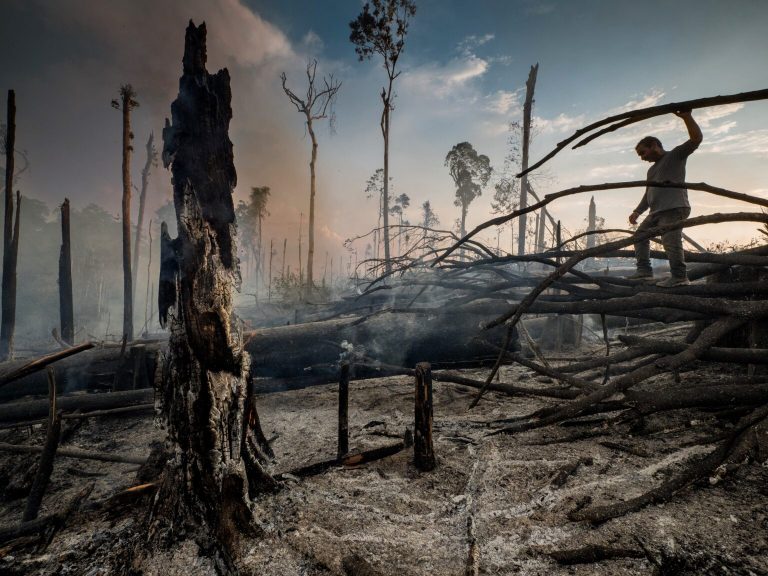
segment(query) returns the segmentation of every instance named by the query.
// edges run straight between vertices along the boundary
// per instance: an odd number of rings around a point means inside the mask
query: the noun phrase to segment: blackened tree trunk
[[[70,229],[70,202],[66,198],[61,208],[62,242],[59,261],[59,288],[61,336],[66,343],[72,345],[74,341],[74,321],[71,258]]]
[[[157,153],[154,146],[154,133],[151,131],[146,146],[147,155],[144,167],[141,174],[141,186],[139,200],[139,207],[134,242],[133,261],[132,270],[133,300],[135,303],[135,291],[137,287],[138,277],[138,267],[143,225],[143,220],[145,208],[149,177],[152,166],[156,165],[157,159]]]
[[[247,383],[250,358],[243,346],[232,309],[232,289],[239,276],[235,242],[235,214],[231,195],[236,182],[232,144],[227,133],[232,114],[230,80],[226,68],[211,76],[206,70],[206,26],[188,24],[178,98],[172,104],[172,123],[167,121],[163,133],[163,163],[172,169],[178,236],[174,241],[163,232],[161,281],[173,280],[174,292],[164,291],[160,304],[160,318],[169,320],[171,332],[161,387],[161,405],[171,440],[175,443],[175,457],[168,466],[159,502],[161,516],[173,518],[183,514],[205,527],[198,536],[213,535],[222,547],[226,557],[236,553],[240,533],[257,533],[248,504],[250,496],[276,485],[260,464],[266,450],[255,431],[259,424]]]
[[[529,159],[529,151],[533,98],[538,69],[538,64],[531,67],[526,85],[526,96],[524,105],[522,164],[521,166],[523,173],[527,170]],[[524,214],[520,216],[518,243],[518,254],[521,255],[525,254],[527,216],[528,215]],[[527,176],[523,176],[521,180],[520,193],[520,201],[519,208],[523,209],[527,207],[527,197],[529,186]]]
[[[5,146],[6,162],[5,187],[5,198],[3,263],[2,290],[2,320],[0,324],[0,362],[12,358],[14,344],[15,317],[16,305],[16,266],[18,250],[20,205],[20,195],[17,191],[16,218],[14,223],[13,179],[14,171],[15,125],[15,91],[9,89],[7,103],[7,130]]]

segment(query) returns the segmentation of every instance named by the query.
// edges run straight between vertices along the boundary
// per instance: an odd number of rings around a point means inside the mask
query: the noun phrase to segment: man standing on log
[[[666,152],[657,137],[648,136],[639,141],[635,149],[638,155],[642,160],[653,163],[647,174],[647,181],[666,182],[684,182],[686,162],[689,155],[695,151],[703,140],[701,129],[692,117],[690,110],[683,110],[674,113],[685,122],[689,137],[688,141]],[[650,213],[637,228],[637,234],[654,227],[676,223],[687,218],[691,212],[686,188],[677,188],[648,186],[643,197],[637,207],[629,216],[629,224],[636,224],[639,216],[650,207]],[[686,271],[682,241],[682,228],[662,234],[662,243],[668,259],[671,273],[670,277],[657,283],[660,287],[671,287],[689,284]],[[637,272],[627,278],[634,279],[652,279],[653,273],[650,258],[650,238],[638,242],[634,245],[637,262]]]

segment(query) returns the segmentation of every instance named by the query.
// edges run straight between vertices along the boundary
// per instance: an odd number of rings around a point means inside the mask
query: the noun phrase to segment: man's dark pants
[[[686,278],[686,269],[682,241],[682,228],[662,234],[662,243],[668,259],[672,276],[676,278]],[[657,212],[646,217],[638,227],[636,233],[642,233],[650,228],[679,222],[687,218],[690,213],[690,208],[684,207]],[[637,262],[637,271],[652,273],[650,257],[650,238],[634,244]]]

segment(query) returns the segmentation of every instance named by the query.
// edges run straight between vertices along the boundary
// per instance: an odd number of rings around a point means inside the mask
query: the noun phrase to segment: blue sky
[[[273,192],[266,236],[295,242],[300,214],[307,212],[309,147],[299,115],[281,92],[279,74],[286,71],[290,87],[301,92],[306,58],[318,58],[320,74],[333,72],[343,83],[336,107],[337,131],[332,136],[325,125],[319,128],[318,252],[341,253],[342,239],[366,232],[375,223],[376,203],[364,199],[365,180],[382,164],[378,93],[386,78],[378,60],[359,63],[348,39],[348,24],[362,8],[361,0],[304,1],[294,0],[100,0],[4,0],[0,22],[0,105],[4,112],[7,88],[17,90],[18,147],[28,150],[33,170],[19,182],[23,194],[56,204],[68,195],[76,208],[95,201],[117,215],[120,202],[120,118],[110,105],[121,83],[132,83],[142,104],[133,115],[136,140],[133,174],[138,182],[144,142],[151,129],[158,136],[176,93],[186,21],[208,22],[209,70],[228,67],[232,77],[234,115],[231,130],[239,179],[236,195],[243,198],[251,186],[270,185]],[[524,85],[531,64],[539,63],[535,112],[537,134],[531,149],[535,160],[580,126],[616,112],[654,104],[768,88],[767,44],[768,3],[756,0],[718,1],[497,0],[491,1],[419,0],[406,45],[393,118],[391,171],[396,192],[411,196],[410,220],[419,220],[418,207],[429,199],[445,227],[460,215],[443,157],[456,142],[469,141],[500,171],[506,154],[509,121],[520,120]],[[687,179],[764,196],[768,195],[768,101],[697,111],[705,142],[689,161]],[[686,138],[681,120],[670,116],[606,136],[582,149],[560,153],[534,183],[541,194],[576,185],[643,178],[648,167],[634,155],[633,144],[645,134],[656,134],[670,148]],[[609,227],[623,227],[641,192],[635,189],[596,194],[598,213]],[[703,243],[718,241],[743,242],[756,235],[754,227],[742,225],[693,230],[689,234]],[[583,229],[589,198],[575,197],[553,206],[553,212],[569,230]],[[750,209],[743,205],[694,192],[693,214]],[[170,197],[170,174],[161,168],[152,176],[152,209]],[[491,186],[469,207],[469,228],[489,218]]]

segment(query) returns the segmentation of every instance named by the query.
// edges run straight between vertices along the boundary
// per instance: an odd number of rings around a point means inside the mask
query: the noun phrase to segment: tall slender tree
[[[393,89],[394,81],[401,73],[397,68],[398,62],[404,47],[410,20],[416,13],[416,4],[411,0],[372,0],[364,4],[363,11],[350,24],[351,32],[350,37],[360,61],[371,58],[375,53],[382,57],[388,80],[387,86],[382,88],[380,95],[383,106],[380,123],[384,144],[383,182],[384,188],[382,209],[384,222],[383,227],[385,259],[385,268],[387,273],[391,272],[389,226],[388,218],[389,210],[389,160],[390,118],[393,107]]]
[[[130,163],[131,159],[133,134],[131,130],[130,112],[140,104],[135,99],[136,94],[130,83],[120,87],[120,100],[112,100],[112,106],[122,112],[122,125],[123,129],[122,142],[122,179],[123,185],[122,208],[122,243],[124,286],[123,284],[124,297],[123,336],[129,340],[133,339],[133,283],[131,253],[131,229],[130,216],[131,186]]]
[[[314,121],[327,118],[330,107],[332,117],[333,103],[341,86],[341,82],[334,79],[332,75],[323,78],[323,87],[315,86],[317,60],[313,60],[306,66],[307,84],[307,90],[304,98],[297,96],[292,90],[287,87],[287,78],[285,73],[281,73],[282,86],[284,91],[297,110],[304,115],[306,128],[311,140],[310,177],[310,192],[308,242],[307,272],[306,293],[307,297],[311,294],[313,287],[313,268],[315,245],[314,239],[315,217],[316,174],[316,165],[318,145],[316,134],[314,130]]]
[[[135,300],[135,292],[137,285],[138,268],[140,248],[142,239],[143,223],[149,177],[152,167],[157,166],[157,152],[154,145],[154,133],[150,132],[146,146],[146,160],[141,175],[141,186],[139,200],[139,209],[134,242],[133,263],[132,269],[133,273],[132,280]]]
[[[461,208],[460,233],[462,237],[466,234],[466,217],[470,203],[477,197],[481,195],[482,190],[487,184],[492,172],[488,156],[478,154],[470,142],[461,142],[453,147],[446,156],[445,162],[456,187],[454,204]]]

